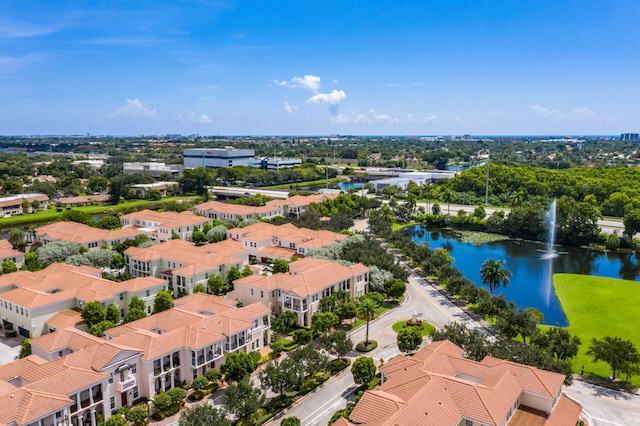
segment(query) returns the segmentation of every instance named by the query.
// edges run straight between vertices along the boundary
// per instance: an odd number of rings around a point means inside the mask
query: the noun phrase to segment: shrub
[[[361,342],[356,345],[356,350],[359,352],[369,352],[375,349],[378,345],[377,341],[372,340],[370,339],[367,345],[365,341]]]

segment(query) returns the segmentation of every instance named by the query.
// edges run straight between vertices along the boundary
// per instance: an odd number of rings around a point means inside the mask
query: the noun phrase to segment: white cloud
[[[142,117],[153,117],[157,115],[157,110],[151,110],[145,107],[139,99],[126,99],[126,104],[108,115],[115,117],[122,116],[126,116],[135,118]]]
[[[383,122],[390,123],[397,122],[400,121],[396,118],[391,117],[387,114],[377,114],[375,110],[371,109],[370,108],[369,113],[372,118],[374,122]]]
[[[185,114],[179,113],[173,119],[183,122],[204,123],[211,123],[211,119],[207,115],[203,113],[199,114],[193,113],[189,113]]]
[[[352,110],[347,113],[336,114],[332,121],[335,123],[364,123],[368,124],[381,123],[396,123],[400,121],[398,118],[391,116],[387,114],[378,114],[374,109],[370,109],[367,114],[357,113]]]
[[[586,117],[590,117],[594,116],[594,112],[591,109],[587,108],[577,108],[572,111],[573,115],[577,116]]]
[[[576,108],[568,112],[565,112],[554,109],[547,108],[537,104],[533,105],[529,105],[529,109],[535,113],[543,116],[552,118],[561,121],[567,121],[589,119],[598,118],[594,112],[590,109],[585,107]]]
[[[297,111],[298,107],[290,104],[285,98],[284,103],[284,107],[287,112],[291,114],[292,113],[296,111]]]
[[[341,90],[335,90],[335,88],[332,92],[328,93],[319,93],[313,96],[307,100],[307,103],[314,103],[319,104],[324,103],[332,105],[339,105],[342,100],[346,97],[346,93]]]
[[[529,109],[535,113],[542,114],[540,115],[550,116],[559,115],[560,113],[558,110],[546,108],[538,104],[534,104],[536,105],[531,105],[530,104]]]
[[[302,88],[314,92],[314,93],[318,91],[320,87],[321,78],[317,76],[311,75],[306,75],[303,77],[293,77],[290,81],[282,80],[284,81],[273,80],[274,83],[282,87],[298,88]]]
[[[57,31],[58,29],[52,26],[48,26],[36,25],[24,22],[14,21],[2,19],[0,22],[0,38],[24,38],[48,35]]]

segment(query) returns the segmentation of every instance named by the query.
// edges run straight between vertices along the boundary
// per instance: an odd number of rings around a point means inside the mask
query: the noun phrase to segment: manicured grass
[[[262,187],[260,188],[269,189],[291,190],[295,190],[298,188],[313,186],[324,185],[326,184],[326,179],[317,179],[319,180],[308,181],[292,182],[284,184],[271,185]],[[345,182],[347,180],[343,177],[335,177],[328,180],[330,186],[341,182]]]
[[[162,208],[162,205],[167,202],[181,200],[193,202],[199,202],[202,198],[198,196],[175,196],[173,197],[166,197],[159,201],[137,200],[126,201],[116,205],[97,205],[74,207],[71,209],[82,211],[93,215],[108,214],[115,214],[123,212],[131,208],[140,209],[151,209]],[[50,207],[49,209],[33,213],[8,217],[4,218],[0,221],[0,228],[6,228],[51,222],[57,221],[61,220],[63,212],[68,209],[62,207],[59,213],[55,207]]]
[[[592,338],[600,339],[606,336],[617,336],[623,339],[632,341],[640,351],[640,338],[637,321],[640,316],[640,283],[633,281],[593,276],[573,274],[555,274],[553,278],[556,293],[570,324],[567,329],[570,333],[578,336],[582,342],[578,355],[572,361],[573,371],[579,374],[584,363],[585,375],[599,376],[605,379],[612,374],[610,367],[604,362],[594,363],[591,357],[586,354]],[[640,386],[640,376],[634,376],[631,383],[636,387]],[[619,379],[626,380],[626,372],[620,372]]]
[[[435,330],[434,326],[426,322],[422,322],[420,329],[421,331],[422,336],[426,336],[430,334],[431,332]],[[407,321],[399,321],[401,322],[397,322],[392,325],[393,330],[397,332],[397,333],[404,328],[408,327],[410,325],[407,325]]]
[[[421,224],[419,222],[412,220],[413,221],[405,222],[406,223],[393,222],[391,227],[392,231],[396,231],[405,228],[406,228]]]

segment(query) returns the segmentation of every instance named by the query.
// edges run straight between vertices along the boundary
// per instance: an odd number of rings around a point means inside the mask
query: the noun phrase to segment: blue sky
[[[640,3],[636,0],[458,0],[379,1],[375,0],[296,1],[136,0],[3,0],[0,4],[0,134],[67,134],[124,135],[176,133],[210,135],[443,135],[455,134],[494,135],[578,135],[611,134],[640,130]]]

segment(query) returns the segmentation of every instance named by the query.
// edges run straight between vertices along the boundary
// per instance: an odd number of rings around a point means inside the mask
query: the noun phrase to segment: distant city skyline
[[[640,130],[640,3],[633,0],[588,0],[452,1],[442,0],[394,2],[372,0],[315,2],[194,0],[185,2],[127,1],[93,2],[8,0],[0,4],[0,135],[74,134],[117,135],[199,134],[204,135],[615,135]]]

